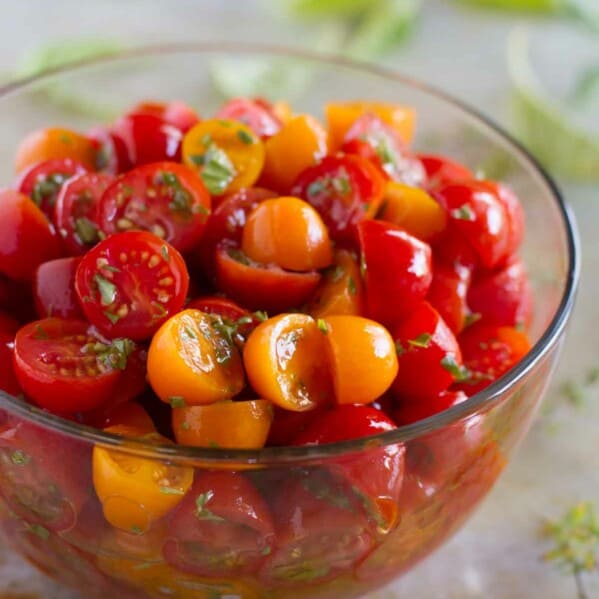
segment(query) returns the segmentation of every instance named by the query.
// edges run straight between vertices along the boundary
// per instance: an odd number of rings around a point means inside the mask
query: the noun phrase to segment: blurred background
[[[226,0],[86,0],[24,0],[4,4],[0,26],[0,78],[4,81],[33,74],[55,65],[132,46],[165,42],[202,40],[251,41],[304,48],[378,63],[437,86],[479,109],[504,126],[541,160],[558,182],[578,217],[583,251],[583,283],[557,379],[532,430],[511,466],[476,516],[458,536],[394,586],[375,595],[372,599],[407,597],[444,599],[599,598],[599,450],[599,338],[594,329],[599,316],[597,308],[599,251],[596,229],[599,225],[599,0]],[[240,71],[235,63],[212,64],[213,81],[222,96],[268,94],[275,86],[291,99],[311,83],[309,74],[281,64],[257,62]],[[72,598],[0,548],[0,599]],[[81,98],[64,89],[55,91],[45,100],[103,118],[92,91]],[[200,97],[196,107],[202,112]]]

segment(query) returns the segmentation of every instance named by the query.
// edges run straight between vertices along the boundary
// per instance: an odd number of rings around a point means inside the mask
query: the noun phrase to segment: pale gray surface
[[[578,217],[584,251],[583,280],[579,301],[555,384],[546,404],[549,413],[539,419],[508,470],[477,514],[452,541],[394,586],[373,595],[371,599],[414,597],[418,599],[567,599],[575,596],[574,582],[539,559],[548,546],[538,535],[544,519],[558,516],[579,499],[594,500],[599,507],[598,394],[594,392],[584,406],[578,409],[569,406],[556,391],[560,380],[582,376],[595,365],[599,339],[595,331],[598,260],[597,227],[599,220],[599,187],[562,186]],[[18,3],[3,3],[3,18],[0,24],[0,71],[7,71],[25,48],[35,46],[43,40],[106,35],[131,42],[208,39],[252,40],[302,43],[302,35],[292,36],[265,17],[258,9],[264,3],[239,0],[220,2],[177,0],[83,2],[72,0],[25,0]],[[428,1],[417,37],[386,64],[433,83],[472,103],[498,120],[505,122],[508,82],[504,59],[506,36],[513,22],[501,15],[457,11],[442,2]],[[0,549],[0,593],[14,591],[37,593],[45,599],[73,599],[70,593],[61,591],[12,556],[3,556]],[[589,598],[599,598],[599,577],[588,576]],[[560,41],[560,29],[552,28],[553,39]],[[553,62],[540,65],[546,70],[553,66]],[[559,73],[553,73],[559,88]]]

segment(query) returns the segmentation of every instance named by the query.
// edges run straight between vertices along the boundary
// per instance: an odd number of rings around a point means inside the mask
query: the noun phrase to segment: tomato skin
[[[144,434],[150,433],[156,431],[153,421],[144,408],[138,403],[134,401],[129,401],[107,408],[103,406],[99,410],[82,415],[81,421],[85,424],[100,429],[104,429],[115,426],[122,426],[137,430]]]
[[[426,187],[430,192],[446,184],[466,179],[473,179],[474,175],[469,169],[457,162],[445,156],[429,154],[417,154],[417,157],[424,168],[426,175]]]
[[[73,177],[87,173],[88,169],[80,162],[67,158],[53,159],[31,165],[28,169],[22,172],[15,185],[15,189],[31,198],[34,203],[38,206],[50,221],[54,223],[55,206],[59,193],[66,182]]]
[[[325,408],[313,410],[306,412],[294,412],[274,405],[274,415],[268,438],[266,444],[268,446],[281,446],[290,445],[294,438],[304,431],[308,426],[318,418]]]
[[[239,121],[245,124],[257,135],[263,139],[267,138],[275,134],[281,129],[282,125],[281,121],[276,117],[272,110],[266,102],[247,98],[234,98],[225,103],[216,113],[215,118],[220,119]]]
[[[160,118],[170,125],[174,126],[184,134],[200,120],[195,110],[184,102],[175,100],[164,103],[162,102],[142,102],[133,107],[127,114],[132,115],[138,114],[145,115],[152,115]]]
[[[7,313],[3,312],[0,308],[0,335],[5,335],[14,336],[14,335],[20,327],[20,326],[17,320]]]
[[[76,273],[75,288],[83,311],[87,319],[109,338],[124,337],[139,341],[149,338],[169,317],[183,308],[189,285],[189,277],[184,259],[175,248],[150,233],[130,231],[112,236],[99,243],[82,258]]]
[[[0,390],[12,396],[17,396],[22,392],[15,374],[13,364],[13,346],[14,334],[0,330]]]
[[[98,126],[93,128],[89,131],[88,135],[96,145],[97,149],[95,170],[104,173],[111,175],[116,175],[130,170],[133,166],[128,147],[122,137],[114,131],[106,127]]]
[[[165,161],[148,164],[132,170],[116,179],[103,193],[98,204],[98,223],[102,231],[107,235],[132,230],[146,230],[165,240],[181,252],[188,252],[198,243],[204,229],[211,205],[210,195],[200,179],[190,169],[183,165]]]
[[[434,415],[467,400],[467,395],[461,391],[456,391],[444,390],[437,395],[426,397],[407,397],[397,402],[399,404],[392,411],[393,418],[398,425],[402,426],[414,423]]]
[[[40,318],[53,317],[65,319],[83,319],[83,314],[78,301],[74,286],[76,270],[80,262],[80,258],[62,258],[46,262],[36,269],[33,279],[33,287],[36,310]]]
[[[37,267],[44,262],[60,257],[62,253],[59,240],[41,210],[26,196],[13,190],[5,189],[0,192],[0,273],[19,281],[29,281]]]
[[[384,179],[377,169],[367,160],[359,156],[343,155],[335,156],[327,156],[319,162],[300,173],[292,188],[292,194],[303,199],[309,203],[318,211],[327,227],[333,240],[342,244],[354,245],[356,238],[356,225],[367,217],[374,217],[382,201],[385,185]]]
[[[431,246],[410,235],[397,226],[380,221],[367,220],[359,223],[358,230],[363,264],[365,265],[365,283],[368,314],[370,318],[386,325],[390,325],[402,319],[425,298],[432,280]]]

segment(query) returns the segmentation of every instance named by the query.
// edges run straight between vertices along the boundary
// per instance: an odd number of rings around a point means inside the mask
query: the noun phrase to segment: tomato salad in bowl
[[[502,377],[528,354],[531,346],[527,331],[533,312],[532,290],[519,249],[525,233],[524,209],[515,193],[504,183],[482,177],[447,155],[418,153],[411,148],[417,113],[407,105],[345,100],[326,104],[324,120],[260,98],[235,98],[207,117],[180,101],[138,103],[111,124],[82,132],[52,126],[29,134],[16,149],[17,180],[0,192],[0,389],[41,412],[118,437],[119,444],[90,443],[0,410],[0,519],[6,538],[30,561],[74,587],[91,578],[99,597],[115,591],[119,597],[290,596],[353,596],[381,585],[412,565],[453,532],[492,486],[506,460],[495,422],[529,418],[533,408],[517,396],[504,414],[474,413],[404,441],[380,442],[386,433],[426,420],[464,402]],[[179,448],[201,448],[225,455],[309,451],[330,444],[347,449],[300,463],[261,465],[259,459],[229,463],[176,459]],[[32,537],[51,543],[52,564],[39,555]],[[62,574],[76,558],[75,575]],[[152,447],[167,452],[152,458]]]

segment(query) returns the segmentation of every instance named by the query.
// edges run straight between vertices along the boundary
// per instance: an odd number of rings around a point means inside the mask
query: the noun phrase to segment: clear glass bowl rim
[[[108,52],[94,58],[70,62],[37,75],[10,82],[0,88],[0,99],[21,91],[46,79],[93,66],[137,58],[182,53],[256,55],[267,55],[308,61],[353,69],[358,74],[378,76],[419,90],[452,105],[467,117],[473,118],[482,129],[497,135],[536,173],[553,198],[561,215],[566,236],[567,256],[567,272],[562,297],[554,316],[544,332],[524,359],[490,386],[461,403],[421,421],[370,437],[318,446],[286,447],[273,447],[256,450],[231,450],[170,445],[156,445],[132,439],[127,439],[49,414],[17,398],[0,391],[0,408],[43,427],[85,442],[115,448],[146,457],[217,467],[240,464],[270,466],[305,463],[360,452],[371,448],[404,442],[435,431],[476,413],[498,400],[528,374],[557,343],[565,327],[573,307],[580,274],[580,248],[574,216],[554,181],[536,159],[515,139],[492,120],[468,104],[433,86],[379,65],[347,59],[339,55],[314,52],[269,44],[226,42],[181,42],[156,45],[145,45],[115,52]]]

